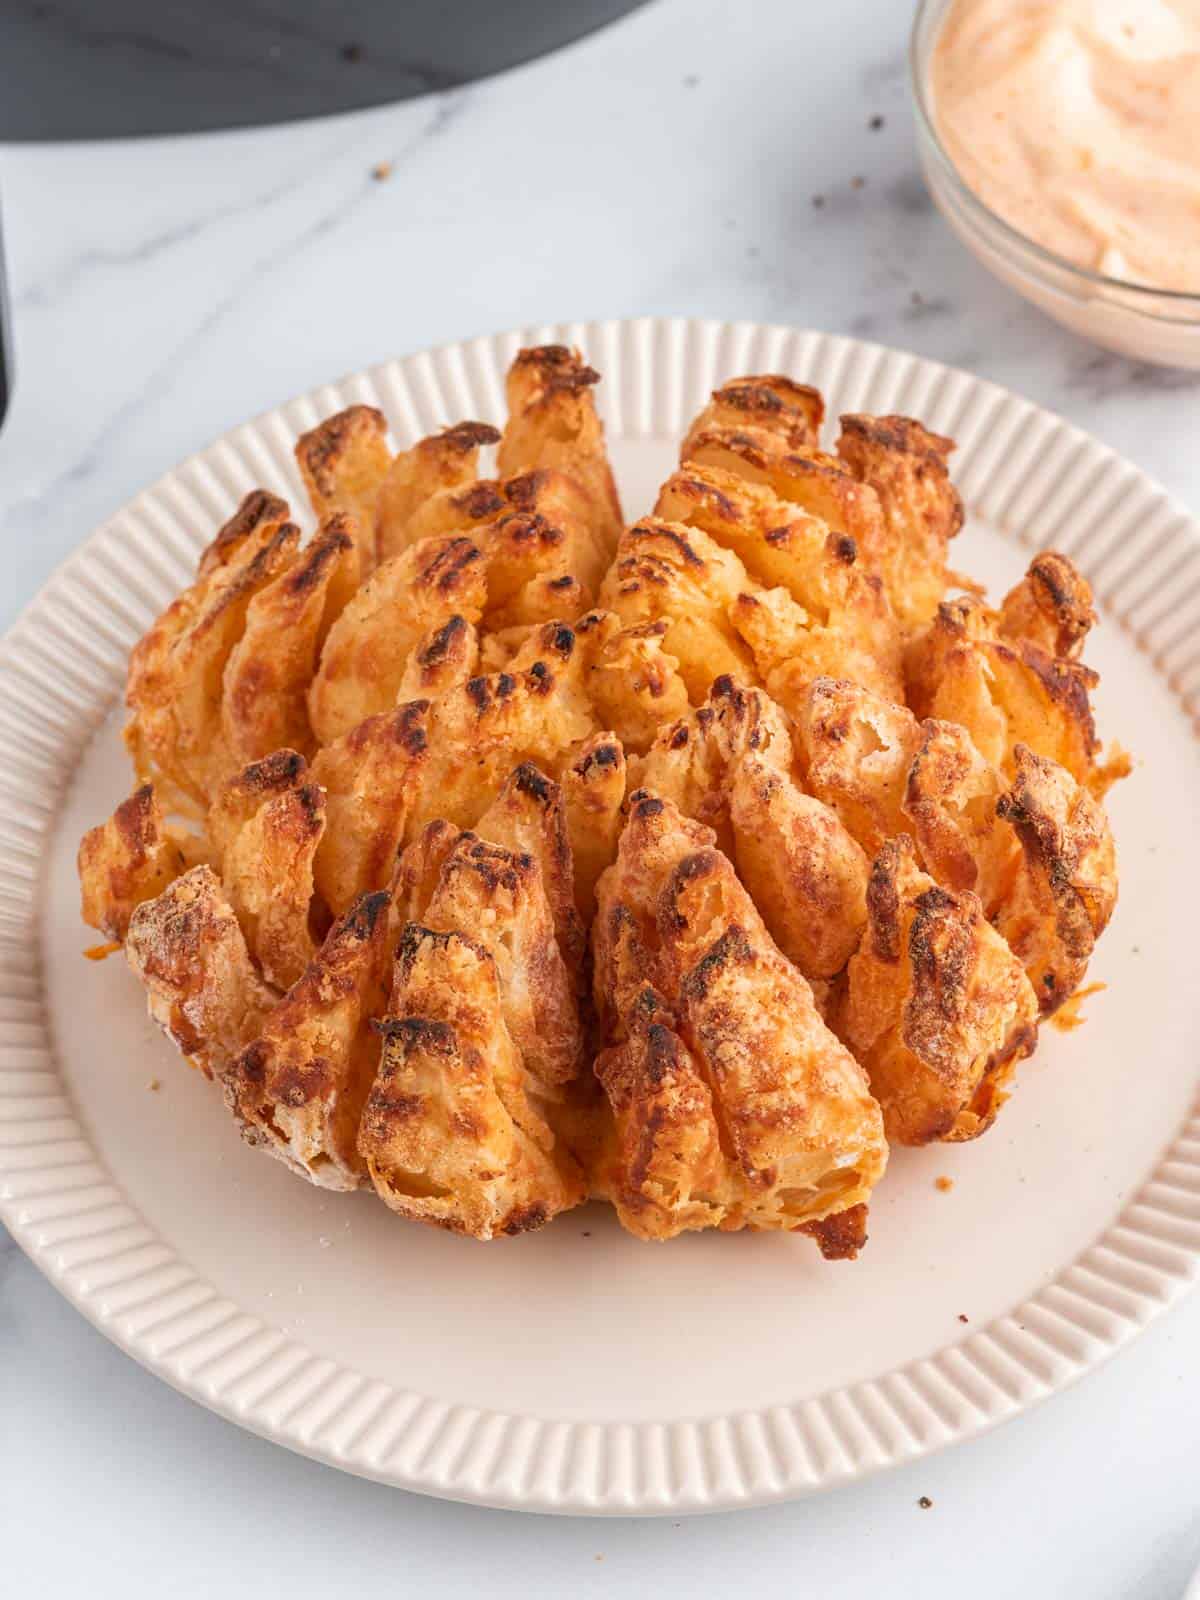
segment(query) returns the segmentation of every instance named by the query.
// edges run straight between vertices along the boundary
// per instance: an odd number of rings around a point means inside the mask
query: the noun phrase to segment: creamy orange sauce
[[[1200,0],[956,0],[937,38],[932,63],[933,116],[943,144],[965,183],[986,205],[1023,234],[1080,266],[1147,287],[1200,292]]]

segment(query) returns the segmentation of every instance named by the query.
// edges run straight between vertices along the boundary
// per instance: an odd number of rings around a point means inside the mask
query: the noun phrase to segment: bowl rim
[[[1035,265],[1068,275],[1095,290],[1117,292],[1123,297],[1134,297],[1135,304],[1126,303],[1127,309],[1164,321],[1173,320],[1166,314],[1156,313],[1150,301],[1194,309],[1200,315],[1200,288],[1193,291],[1161,288],[1097,272],[1083,266],[1048,248],[1012,224],[981,199],[961,173],[939,135],[926,80],[932,49],[945,18],[935,13],[947,13],[956,0],[919,0],[909,35],[908,60],[910,89],[919,130],[957,191],[958,197],[984,221],[996,229],[1005,243],[1032,258]],[[1192,318],[1178,319],[1192,324]]]

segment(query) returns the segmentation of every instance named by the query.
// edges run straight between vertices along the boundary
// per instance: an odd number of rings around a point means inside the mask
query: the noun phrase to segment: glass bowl
[[[960,176],[941,141],[934,122],[930,70],[934,45],[953,0],[920,0],[910,40],[910,72],[920,161],[932,198],[956,235],[990,272],[1064,326],[1103,347],[1136,360],[1169,366],[1200,369],[1200,293],[1155,290],[1085,269],[1052,252],[1010,225],[981,201]]]

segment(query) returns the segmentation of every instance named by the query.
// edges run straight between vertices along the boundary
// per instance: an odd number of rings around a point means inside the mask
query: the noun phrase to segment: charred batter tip
[[[701,568],[705,566],[704,560],[695,551],[685,536],[669,524],[648,519],[643,519],[631,530],[634,535],[651,535],[667,541],[675,547],[686,564]]]
[[[808,1234],[815,1239],[823,1257],[828,1260],[854,1260],[867,1241],[868,1207],[864,1202],[845,1211],[818,1221],[801,1224],[796,1231]]]
[[[731,674],[722,674],[713,681],[710,690],[710,699],[732,699],[737,697],[737,688]]]
[[[1099,748],[1088,692],[1099,680],[1092,670],[1074,662],[1057,660],[1032,643],[1023,642],[1019,657],[1029,669],[1033,671],[1052,700],[1062,707],[1079,727],[1088,755],[1094,754]]]
[[[641,820],[651,819],[662,814],[665,808],[663,801],[644,790],[637,790],[630,797],[630,811],[631,817]]]
[[[549,647],[558,653],[563,660],[569,659],[573,655],[576,639],[575,632],[569,627],[563,624],[558,624],[554,628],[550,641]]]
[[[841,535],[837,538],[835,550],[838,560],[847,565],[851,565],[855,563],[858,553],[858,548],[855,539],[848,535]]]
[[[286,576],[287,589],[294,595],[303,595],[318,588],[337,556],[354,549],[354,541],[343,526],[322,528],[301,558]],[[280,532],[294,531],[299,538],[299,529],[288,523]]]
[[[549,1219],[550,1214],[546,1206],[540,1202],[533,1202],[510,1213],[502,1226],[501,1231],[505,1236],[516,1236],[525,1232],[536,1230],[545,1224]]]
[[[689,741],[690,734],[686,724],[680,724],[672,733],[668,742],[670,749],[675,750],[685,748]]]
[[[261,760],[250,764],[241,770],[232,781],[237,788],[247,793],[268,793],[293,787],[307,769],[307,761],[303,755],[293,750],[283,749],[274,752]]]
[[[506,502],[503,496],[494,485],[487,482],[478,482],[454,498],[454,505],[473,520],[480,520],[493,515],[502,510]]]
[[[389,1041],[399,1041],[404,1048],[425,1048],[447,1055],[455,1050],[457,1042],[456,1034],[452,1025],[444,1021],[415,1016],[372,1019],[372,1029]]]
[[[342,921],[341,931],[361,941],[366,941],[371,937],[378,922],[391,903],[391,895],[386,891],[375,891],[362,894],[352,904]]]
[[[547,587],[552,590],[557,591],[561,591],[568,590],[574,587],[576,580],[568,574],[549,581]]]
[[[483,553],[471,539],[460,537],[451,540],[438,551],[421,573],[418,581],[425,585],[434,584],[442,591],[456,586],[463,573],[477,562],[483,560]]]
[[[427,746],[427,735],[425,723],[432,703],[426,699],[419,699],[408,703],[398,709],[394,721],[397,742],[406,753],[414,757],[423,753]]]
[[[894,414],[875,416],[859,414],[843,414],[840,419],[843,434],[863,440],[884,448],[915,456],[923,466],[932,467],[942,476],[947,472],[946,459],[956,447],[953,440],[930,431],[914,419]]]
[[[556,786],[531,762],[523,762],[514,770],[513,777],[516,789],[542,805],[547,805],[552,802]]]
[[[231,1077],[261,1086],[265,1081],[267,1064],[270,1056],[270,1047],[261,1039],[247,1046],[234,1061],[231,1071]]]
[[[425,666],[437,666],[446,660],[457,640],[465,634],[467,626],[466,620],[460,615],[454,614],[437,630],[419,656],[420,663]]]
[[[492,425],[476,421],[464,421],[446,428],[438,437],[440,442],[465,453],[475,449],[497,443],[501,436],[499,430]]]
[[[560,528],[551,523],[538,511],[513,511],[499,520],[498,528],[516,544],[531,544],[552,545],[563,544],[565,536]]]
[[[288,503],[266,490],[259,488],[248,492],[234,513],[218,531],[210,548],[220,553],[229,545],[239,542],[256,528],[265,523],[286,521],[289,513]]]
[[[776,415],[784,409],[783,400],[773,389],[764,384],[733,383],[713,391],[713,398],[725,405],[748,411]]]
[[[319,784],[307,784],[298,788],[295,792],[296,803],[302,814],[305,827],[310,831],[315,831],[323,827],[325,808],[325,792]]]
[[[540,660],[533,663],[529,669],[529,677],[535,680],[537,686],[543,688],[548,687],[548,681],[550,677],[550,670],[546,663]]]
[[[511,697],[516,692],[517,684],[513,676],[505,672],[501,672],[497,676],[495,682],[495,692],[497,700],[505,700]]]
[[[753,949],[745,931],[739,924],[731,924],[710,947],[684,979],[682,992],[686,999],[705,1000],[713,982],[725,971],[732,967],[749,965],[753,960]]]
[[[358,403],[326,419],[315,428],[302,435],[296,446],[296,456],[307,468],[323,491],[333,485],[329,469],[342,453],[355,433],[374,433],[381,438],[386,432],[386,420],[381,410]]]
[[[479,713],[483,714],[489,707],[492,699],[489,681],[486,676],[479,676],[468,680],[465,686],[466,691]]]
[[[902,855],[898,840],[890,840],[882,848],[872,864],[867,887],[867,906],[873,953],[878,960],[894,966],[900,960],[900,906],[897,876]]]

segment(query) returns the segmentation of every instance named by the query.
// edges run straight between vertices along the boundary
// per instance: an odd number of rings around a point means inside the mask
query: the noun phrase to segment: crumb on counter
[[[961,1323],[966,1324],[970,1321],[967,1315],[963,1313],[958,1313],[958,1319]]]
[[[85,958],[91,961],[101,961],[121,949],[119,941],[107,941],[87,947],[83,952]]]
[[[823,208],[826,202],[824,194],[815,194],[812,198],[812,206],[817,209]]]
[[[159,1078],[155,1077],[149,1080],[146,1087],[148,1091],[153,1092],[159,1091],[161,1084]]]
[[[877,114],[870,118],[868,125],[870,131],[879,131],[883,129],[885,125],[885,116]]]
[[[393,165],[391,161],[384,160],[378,163],[371,169],[371,175],[374,180],[378,182],[386,181],[392,175],[393,169]]]
[[[921,1495],[917,1502],[918,1506],[922,1509],[931,1509],[934,1503],[932,1499],[926,1495]]]
[[[851,178],[850,185],[851,189],[857,191],[863,189],[866,183],[865,176],[857,175]]]
[[[935,1187],[939,1192],[946,1193],[950,1192],[954,1186],[954,1181],[950,1176],[942,1175],[935,1180]]]

